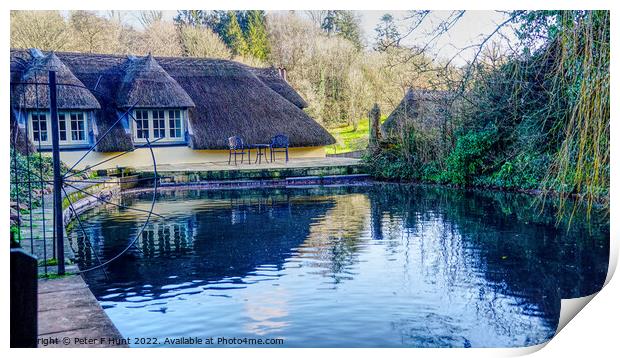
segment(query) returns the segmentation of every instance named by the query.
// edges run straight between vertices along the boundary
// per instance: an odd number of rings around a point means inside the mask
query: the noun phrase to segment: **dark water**
[[[128,254],[109,266],[107,279],[100,270],[86,276],[88,283],[114,323],[125,337],[157,337],[160,344],[167,337],[283,338],[285,346],[322,347],[513,347],[533,345],[549,340],[556,330],[561,299],[588,295],[600,289],[606,277],[609,249],[609,229],[606,216],[602,224],[588,223],[578,211],[568,231],[565,222],[556,227],[552,204],[542,209],[531,197],[513,194],[464,191],[385,184],[362,187],[220,191],[181,191],[162,194],[155,209],[166,218],[153,221]],[[134,236],[146,217],[139,212],[106,208],[83,217],[94,246],[102,260],[116,255]],[[95,257],[75,229],[71,232],[83,267],[95,264]],[[148,210],[149,196],[124,199],[126,205]]]

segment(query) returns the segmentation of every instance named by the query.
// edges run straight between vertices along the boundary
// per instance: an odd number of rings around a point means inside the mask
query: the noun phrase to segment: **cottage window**
[[[165,137],[165,111],[161,110],[154,110],[153,113],[153,137],[156,138],[161,138]]]
[[[138,142],[145,142],[147,138],[152,138],[158,142],[175,142],[182,141],[184,132],[183,123],[183,110],[179,109],[140,109],[134,111],[133,131],[134,135],[134,140]]]
[[[136,137],[139,139],[149,139],[149,115],[148,111],[144,110],[139,110],[135,112],[136,132]]]
[[[59,124],[59,137],[60,141],[66,141],[67,139],[67,132],[66,117],[64,113],[60,113],[58,114]]]
[[[84,112],[70,112],[64,111],[58,113],[59,145],[88,144],[87,129],[87,114]],[[50,128],[51,130],[51,117],[48,112],[33,112],[29,114],[30,128],[30,137],[35,145],[41,144],[49,147],[52,143]]]
[[[47,115],[44,113],[31,113],[32,133],[32,139],[37,143],[48,144],[48,136]]]
[[[70,113],[71,125],[71,142],[81,142],[85,141],[86,136],[85,129],[85,122],[83,113]]]
[[[181,111],[179,110],[170,110],[169,113],[169,136],[172,138],[181,138],[182,134],[181,127],[182,127],[181,116]]]

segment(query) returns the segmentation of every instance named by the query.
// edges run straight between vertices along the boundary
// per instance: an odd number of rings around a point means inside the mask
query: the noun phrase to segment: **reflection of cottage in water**
[[[334,204],[332,199],[279,195],[266,198],[259,195],[238,199],[233,191],[222,197],[206,198],[202,196],[191,198],[183,195],[180,201],[168,200],[165,207],[158,208],[160,214],[165,214],[165,219],[157,219],[148,225],[128,255],[124,255],[106,270],[110,280],[118,282],[131,282],[149,276],[150,287],[127,287],[128,291],[117,298],[121,300],[133,291],[152,294],[156,297],[167,293],[171,275],[187,289],[210,282],[237,280],[252,276],[257,267],[268,266],[281,269],[286,259],[294,254],[294,249],[300,246],[308,236],[311,224],[315,218],[322,217]],[[137,214],[135,219],[127,211],[91,217],[89,230],[96,239],[93,243],[102,259],[109,259],[122,250],[136,234],[143,219]],[[95,257],[85,248],[78,256],[81,265],[87,267]],[[99,270],[90,274],[90,279],[105,280],[104,274]],[[148,205],[144,200],[131,204],[137,208]],[[95,291],[96,295],[105,293]],[[82,240],[82,247],[87,247]]]
[[[136,245],[141,249],[142,256],[151,257],[178,254],[183,254],[193,247],[194,237],[194,232],[193,228],[195,219],[191,217],[184,220],[172,222],[161,220],[155,222],[149,225],[142,233]]]
[[[195,238],[194,233],[195,219],[192,215],[184,216],[172,221],[156,218],[152,218],[140,233],[140,229],[147,219],[143,214],[111,207],[106,207],[111,218],[103,218],[95,214],[89,214],[88,224],[85,224],[90,242],[85,239],[82,230],[75,228],[67,233],[73,245],[79,265],[84,268],[91,267],[101,262],[109,260],[126,247],[135,238],[135,243],[119,262],[121,267],[140,258],[173,257],[180,256],[192,250]],[[118,269],[118,265],[109,265],[107,271],[114,271]],[[114,241],[109,238],[116,238]],[[115,218],[119,219],[116,223]]]

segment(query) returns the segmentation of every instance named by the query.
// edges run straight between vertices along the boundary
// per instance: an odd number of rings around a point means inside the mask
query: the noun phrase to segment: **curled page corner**
[[[562,299],[561,302],[560,315],[557,328],[554,337],[587,305],[600,291],[590,295],[578,298]],[[510,356],[523,356],[537,352],[544,348],[553,338],[551,340],[537,345],[515,349],[511,352]],[[611,276],[612,272],[608,270],[608,280]],[[611,267],[611,261],[610,263],[610,269]]]
[[[561,304],[560,315],[558,324],[555,335],[556,335],[578,314],[599,292],[586,296],[577,298],[565,299],[561,299]]]
[[[569,299],[562,299],[561,302],[560,314],[556,331],[554,337],[582,310],[600,291],[588,296]],[[511,349],[509,354],[507,356],[515,357],[528,355],[542,350],[553,338],[545,342],[534,346]],[[609,270],[607,278],[610,278]]]
[[[537,352],[544,348],[550,341],[548,341],[543,343],[531,346],[526,347],[514,348],[507,348],[508,354],[505,356],[510,357],[520,357],[532,354]]]
[[[607,274],[605,282],[599,291],[587,296],[561,300],[561,304],[560,315],[558,324],[555,335],[557,335],[580,311],[598,294],[603,291],[614,275],[618,261],[618,242],[615,240],[611,240],[612,235],[610,238],[610,254]]]

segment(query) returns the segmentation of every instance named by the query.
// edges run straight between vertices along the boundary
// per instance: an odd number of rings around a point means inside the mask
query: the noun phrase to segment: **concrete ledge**
[[[176,182],[169,182],[161,183],[159,188],[163,190],[171,188],[184,188],[201,189],[199,188],[213,189],[265,187],[291,187],[321,185],[321,186],[334,185],[357,184],[363,184],[373,179],[370,175],[364,174],[353,174],[351,175],[317,176],[296,177],[280,179],[254,180],[234,180],[212,181]],[[132,190],[127,192],[139,192],[152,190],[150,188]]]
[[[348,165],[346,166],[312,167],[298,168],[281,168],[247,169],[217,170],[193,171],[169,172],[161,173],[160,183],[164,184],[169,183],[173,183],[177,184],[182,183],[213,181],[236,180],[265,180],[282,179],[294,177],[322,177],[342,175],[366,174],[366,169],[361,165]],[[152,173],[142,173],[143,177],[152,176]]]
[[[234,165],[223,162],[185,163],[157,165],[157,172],[161,183],[181,183],[211,181],[240,180],[264,180],[281,179],[294,177],[347,175],[367,173],[367,168],[359,159],[351,158],[297,158],[286,162],[281,160],[259,164],[255,163]],[[141,186],[149,186],[154,178],[154,167],[137,167],[131,169],[131,173],[139,175]]]
[[[371,178],[369,174],[352,174],[348,175],[342,175],[320,176],[315,176],[297,177],[287,178],[285,181],[295,183],[299,182],[316,181],[332,182],[333,181],[348,181],[363,180],[367,180]]]
[[[342,153],[329,154],[325,155],[329,158],[361,158],[366,152],[366,150],[357,150],[359,151],[354,151]]]
[[[83,280],[81,276],[71,276],[58,279],[39,280],[38,299],[38,348],[54,348],[119,347],[128,347],[127,342],[120,334]]]

